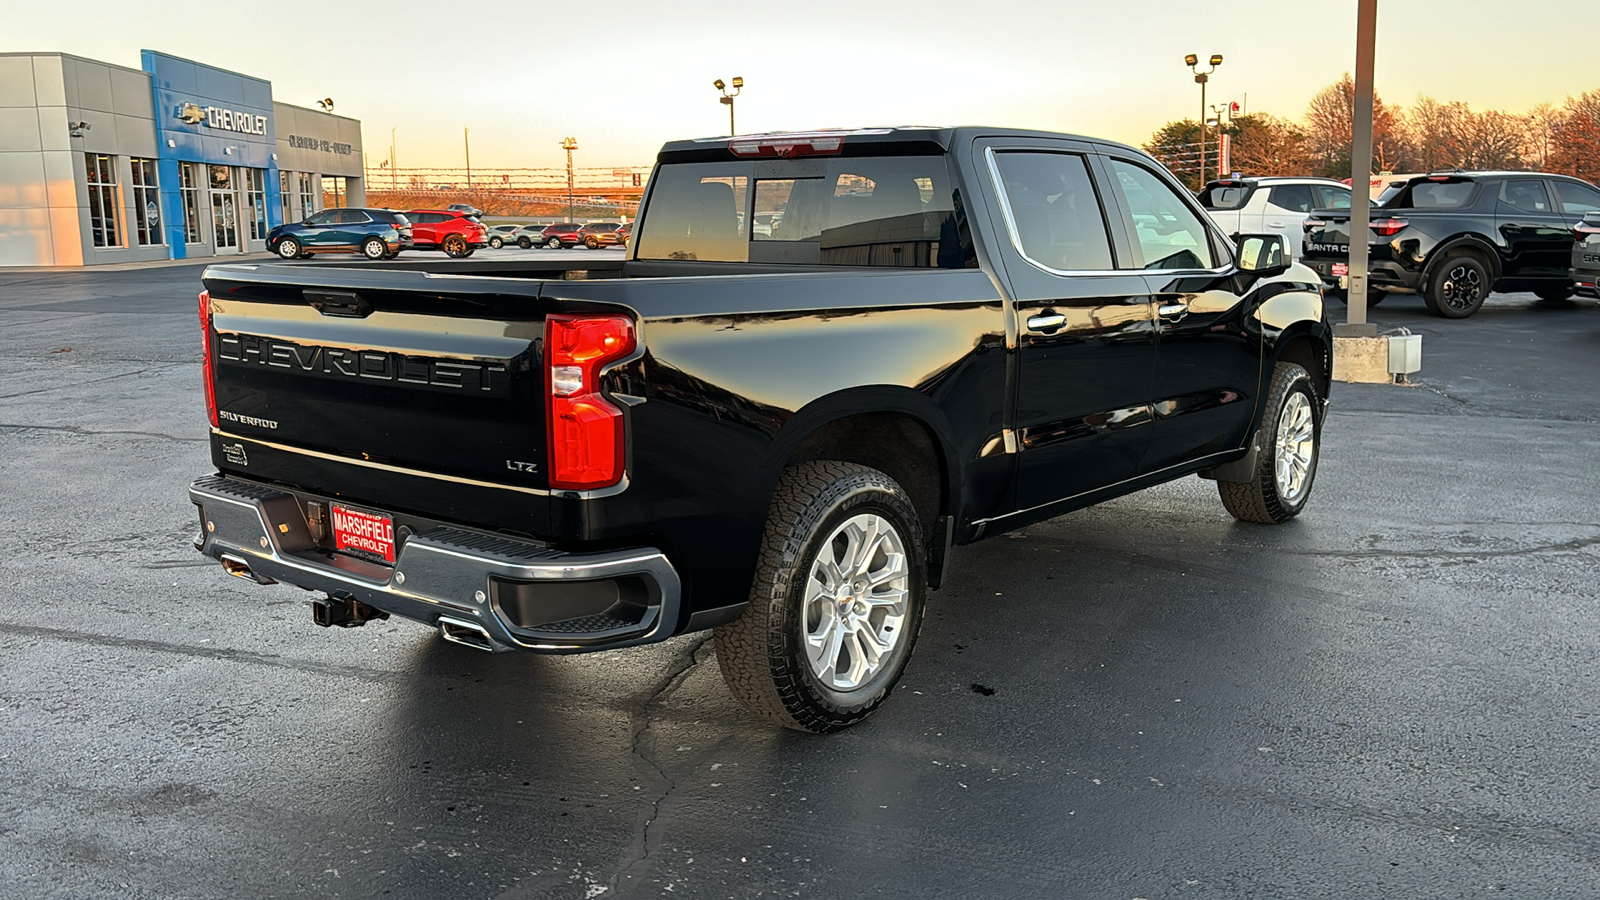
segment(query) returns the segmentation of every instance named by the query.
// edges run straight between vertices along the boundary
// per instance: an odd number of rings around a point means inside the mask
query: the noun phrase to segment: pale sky
[[[1146,0],[1142,2],[995,0],[810,0],[782,3],[691,0],[498,0],[476,3],[406,0],[370,3],[293,0],[0,0],[0,51],[59,51],[138,68],[141,48],[161,51],[271,80],[276,100],[312,107],[320,97],[334,97],[337,112],[362,120],[366,152],[373,165],[388,155],[390,129],[395,127],[399,166],[460,166],[463,127],[470,128],[473,169],[564,165],[561,138],[579,139],[578,166],[646,166],[664,140],[726,134],[728,114],[711,82],[740,75],[747,81],[736,107],[739,132],[901,124],[1017,126],[1086,134],[1139,144],[1164,122],[1199,114],[1199,89],[1181,58],[1188,53],[1226,56],[1208,87],[1207,103],[1247,102],[1249,110],[1298,120],[1312,94],[1354,67],[1355,0]],[[1574,27],[1583,0],[1380,0],[1376,85],[1385,102],[1409,106],[1419,94],[1514,112],[1599,87],[1592,28]]]

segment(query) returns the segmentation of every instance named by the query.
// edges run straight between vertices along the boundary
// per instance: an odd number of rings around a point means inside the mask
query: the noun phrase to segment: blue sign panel
[[[268,191],[275,190],[279,180],[274,153],[276,148],[271,82],[150,50],[142,50],[142,68],[152,77],[166,236],[175,258],[184,258],[183,212],[177,177],[177,161],[265,169]],[[278,204],[266,203],[269,226],[279,224]]]

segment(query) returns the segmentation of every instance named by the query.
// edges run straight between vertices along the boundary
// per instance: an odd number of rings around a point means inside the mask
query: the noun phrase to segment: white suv
[[[1279,234],[1296,259],[1302,255],[1303,223],[1313,209],[1349,209],[1351,205],[1351,187],[1331,178],[1264,176],[1211,181],[1199,194],[1199,201],[1227,234]]]

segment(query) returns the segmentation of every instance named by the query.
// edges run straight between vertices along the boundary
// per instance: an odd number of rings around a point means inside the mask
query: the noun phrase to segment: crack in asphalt
[[[104,382],[148,373],[161,369],[170,368],[182,365],[189,365],[189,363],[170,363],[125,373],[93,379],[87,381],[58,385],[10,394],[0,395],[0,399],[7,399],[91,385]]]
[[[669,696],[681,686],[695,667],[702,662],[701,652],[711,644],[712,637],[709,633],[688,649],[681,666],[666,674],[633,712],[634,726],[630,751],[634,758],[645,764],[663,786],[651,804],[649,814],[641,824],[629,849],[629,854],[612,878],[609,887],[612,892],[623,888],[623,881],[634,868],[651,856],[650,829],[659,816],[661,805],[678,786],[678,782],[669,776],[657,760],[653,737],[647,750],[644,736],[655,726],[649,712],[653,705]]]
[[[96,430],[75,426],[56,426],[13,423],[0,423],[0,429],[24,431],[45,431],[67,433],[82,436],[113,435],[122,435],[141,436],[183,443],[207,443],[209,439],[203,437],[187,438],[163,433],[132,430]]]
[[[11,623],[0,623],[0,634],[113,648],[162,653],[202,659],[229,661],[278,669],[289,669],[313,674],[357,679],[377,683],[401,683],[409,677],[400,673],[320,663],[243,650],[218,647],[204,647],[145,639],[120,637],[81,631]]]
[[[1575,552],[1600,545],[1600,535],[1555,543],[1500,550],[1394,550],[1376,549],[1349,551],[1323,551],[1286,549],[1282,552],[1299,556],[1358,559],[1367,558],[1462,559],[1482,559],[1553,553]]]

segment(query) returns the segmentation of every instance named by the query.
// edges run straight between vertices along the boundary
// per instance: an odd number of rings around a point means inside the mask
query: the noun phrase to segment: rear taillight
[[[1309,218],[1304,221],[1303,226],[1304,230],[1309,231],[1326,227],[1328,223],[1326,220]]]
[[[1372,231],[1382,237],[1390,237],[1396,234],[1408,226],[1408,221],[1400,218],[1385,218],[1373,220],[1370,224]]]
[[[625,458],[624,414],[600,391],[599,378],[601,368],[632,353],[636,345],[632,320],[623,316],[587,317],[552,315],[546,319],[545,346],[548,397],[549,483],[555,489],[585,490],[611,486],[621,480]]]
[[[203,338],[203,380],[209,421],[212,427],[219,427],[219,421],[215,390],[214,367],[212,349],[212,321],[209,291],[202,291],[198,296],[198,309]]]
[[[1574,234],[1577,240],[1581,242],[1592,236],[1600,235],[1600,225],[1591,224],[1586,222],[1581,222],[1574,227]]]

